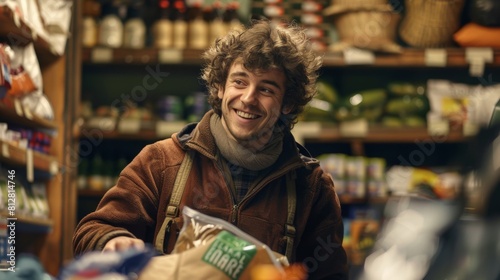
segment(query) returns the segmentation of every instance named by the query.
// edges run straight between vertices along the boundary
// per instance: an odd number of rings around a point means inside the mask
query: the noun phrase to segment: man
[[[291,263],[302,262],[309,269],[309,279],[347,279],[346,253],[342,247],[343,229],[340,206],[331,177],[321,169],[317,160],[305,155],[305,149],[296,143],[290,131],[304,107],[314,96],[317,73],[322,60],[310,50],[305,33],[297,26],[276,26],[267,21],[256,21],[244,31],[236,31],[217,41],[203,56],[208,60],[202,75],[209,91],[208,99],[213,109],[206,114],[199,123],[190,124],[170,138],[146,146],[122,172],[115,187],[108,191],[95,211],[80,221],[74,237],[74,248],[76,255],[91,250],[123,250],[133,246],[144,247],[144,242],[156,244],[157,249],[166,253],[171,252],[178,231],[182,225],[182,217],[166,220],[166,212],[172,197],[174,183],[186,154],[194,153],[192,164],[185,181],[178,213],[185,205],[201,212],[230,222],[269,246],[272,250],[289,256]]]

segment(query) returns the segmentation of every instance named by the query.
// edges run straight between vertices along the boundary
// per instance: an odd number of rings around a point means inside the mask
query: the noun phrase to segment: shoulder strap
[[[184,190],[186,182],[190,172],[193,160],[194,154],[194,150],[188,150],[185,155],[181,164],[175,180],[173,188],[171,197],[168,205],[166,209],[166,216],[164,221],[157,235],[155,243],[155,248],[160,252],[164,252],[164,244],[166,233],[170,231],[170,227],[172,223],[173,219],[177,217],[179,213],[179,206]]]
[[[285,225],[285,232],[286,248],[285,255],[290,263],[292,262],[293,247],[296,229],[295,228],[294,223],[296,208],[296,187],[295,183],[296,175],[295,171],[289,172],[286,176],[287,193],[288,201],[287,222]]]

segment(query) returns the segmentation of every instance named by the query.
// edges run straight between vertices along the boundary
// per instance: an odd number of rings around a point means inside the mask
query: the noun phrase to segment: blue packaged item
[[[137,276],[153,256],[157,255],[157,252],[150,246],[146,246],[145,248],[141,249],[132,248],[125,251],[114,251],[116,252],[107,251],[103,252],[99,251],[88,252],[78,257],[65,267],[61,271],[59,279],[63,280],[80,279],[104,279],[108,278],[117,279],[136,279]]]

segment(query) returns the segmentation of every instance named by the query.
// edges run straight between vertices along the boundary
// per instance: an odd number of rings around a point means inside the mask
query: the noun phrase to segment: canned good
[[[161,120],[170,121],[178,121],[183,119],[183,107],[182,100],[177,96],[169,95],[159,100],[158,105],[158,115]]]

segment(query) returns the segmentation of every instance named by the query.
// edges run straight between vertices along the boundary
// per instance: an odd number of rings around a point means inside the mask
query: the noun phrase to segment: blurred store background
[[[500,279],[500,271],[495,267],[500,259],[500,250],[494,240],[500,230],[496,218],[498,214],[499,135],[500,93],[500,2],[493,0],[325,0],[321,1],[275,0],[237,1],[223,0],[122,0],[46,1],[0,0],[0,218],[0,252],[8,251],[9,194],[15,181],[18,252],[31,253],[50,275],[56,276],[65,263],[72,259],[71,234],[77,222],[96,207],[101,197],[115,182],[120,170],[147,144],[169,136],[187,123],[197,121],[208,109],[206,90],[200,81],[201,54],[217,38],[248,23],[253,18],[267,18],[277,23],[293,22],[306,28],[312,47],[325,58],[318,83],[318,94],[308,106],[292,132],[332,176],[342,204],[345,226],[344,246],[347,250],[353,278],[380,279],[442,279]],[[1,267],[9,267],[9,256],[0,253]]]

